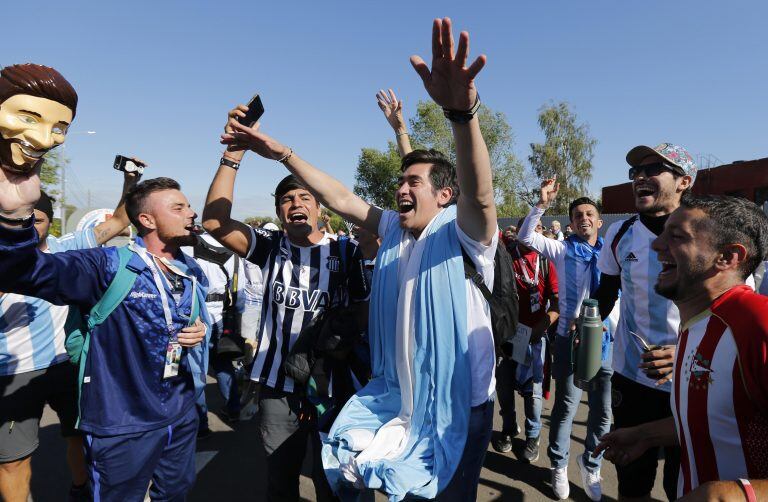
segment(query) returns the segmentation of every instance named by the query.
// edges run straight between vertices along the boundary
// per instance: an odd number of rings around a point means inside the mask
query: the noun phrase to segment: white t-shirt
[[[208,291],[208,295],[219,294],[225,294],[228,288],[229,282],[234,275],[235,257],[234,253],[224,264],[225,273],[218,264],[202,259],[195,257],[194,247],[181,247],[183,253],[194,258],[208,279],[209,284]],[[242,312],[246,296],[242,294],[242,290],[247,283],[245,279],[244,263],[244,259],[238,259],[238,296],[237,307],[238,311]],[[207,308],[213,322],[220,328],[223,317],[223,310],[224,304],[223,300],[217,300],[215,301],[206,301]],[[226,251],[225,247],[208,234],[204,234],[198,237],[206,241],[209,245]]]
[[[486,402],[495,391],[495,351],[492,330],[490,307],[480,291],[469,279],[466,279],[468,347],[472,380],[471,385],[471,406],[477,406]],[[491,244],[487,246],[470,238],[456,225],[457,232],[460,243],[467,254],[472,260],[477,270],[482,276],[487,287],[492,290],[494,278],[494,258],[498,242],[498,228],[494,235]],[[409,258],[416,240],[411,233],[405,231],[401,249],[400,263],[398,271],[398,277],[401,290],[406,281],[405,275]],[[378,234],[383,240],[388,232],[399,228],[399,214],[394,211],[388,210],[383,212],[379,225]]]

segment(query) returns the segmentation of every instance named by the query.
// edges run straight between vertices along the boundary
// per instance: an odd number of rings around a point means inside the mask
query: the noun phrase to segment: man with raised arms
[[[72,476],[71,500],[80,500],[90,497],[86,483],[88,478],[83,451],[82,437],[75,429],[77,418],[77,368],[69,363],[64,344],[68,307],[53,305],[37,297],[0,292],[0,428],[0,448],[0,497],[10,501],[27,499],[31,474],[31,455],[38,446],[38,428],[45,404],[50,404],[59,416],[62,432],[67,441],[67,460]],[[77,94],[70,84],[54,69],[32,64],[7,66],[0,71],[0,163],[7,176],[33,171],[41,165],[47,152],[64,141],[77,107]],[[58,238],[49,234],[53,218],[53,199],[42,191],[34,209],[39,251],[52,253],[73,249],[85,249],[99,246],[120,233],[129,223],[122,197],[111,218],[93,228],[77,231]],[[123,195],[139,181],[140,173],[124,173]]]
[[[320,201],[336,213],[382,238],[382,244],[377,257],[370,313],[373,379],[346,404],[330,431],[323,450],[326,473],[336,493],[374,488],[399,497],[411,496],[473,500],[492,425],[494,381],[494,347],[489,307],[478,287],[465,278],[462,253],[468,254],[489,289],[493,283],[493,262],[498,236],[490,160],[475,114],[480,103],[473,81],[487,61],[482,55],[467,67],[469,36],[463,31],[455,48],[450,19],[434,20],[432,41],[433,57],[431,70],[418,55],[410,59],[430,95],[450,119],[456,145],[456,168],[437,151],[414,151],[404,157],[397,195],[398,211],[384,211],[365,202],[332,177],[310,165],[289,148],[255,129],[233,123],[233,132],[223,135],[223,143],[251,149],[264,157],[282,162]]]
[[[583,390],[575,385],[571,354],[572,350],[571,335],[584,298],[593,298],[599,284],[598,257],[603,249],[603,239],[598,234],[602,221],[597,203],[586,197],[577,198],[569,204],[569,219],[575,233],[562,241],[548,238],[536,231],[543,214],[557,196],[559,186],[554,178],[542,181],[540,200],[531,210],[519,229],[518,239],[553,262],[557,270],[560,314],[553,349],[552,375],[556,382],[555,396],[551,419],[548,454],[552,467],[552,487],[557,499],[567,499],[570,491],[567,469],[569,457],[572,424]],[[603,338],[602,365],[594,379],[588,398],[589,411],[584,451],[577,460],[584,488],[591,500],[600,500],[602,493],[600,473],[601,457],[593,455],[599,437],[609,431],[611,420],[611,358],[612,342],[607,332]]]

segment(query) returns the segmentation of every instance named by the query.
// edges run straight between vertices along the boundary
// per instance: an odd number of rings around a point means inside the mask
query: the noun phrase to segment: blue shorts
[[[191,405],[183,416],[173,423],[163,428],[145,432],[112,436],[85,435],[85,447],[94,502],[107,501],[143,501],[151,480],[152,484],[149,494],[152,500],[183,501],[195,480],[195,459],[196,437],[199,421],[195,406]]]

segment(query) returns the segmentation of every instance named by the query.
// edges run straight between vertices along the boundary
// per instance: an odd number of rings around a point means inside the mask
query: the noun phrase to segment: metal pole
[[[67,233],[66,230],[66,170],[65,166],[61,166],[61,213],[60,217],[61,223],[61,234],[63,235]]]

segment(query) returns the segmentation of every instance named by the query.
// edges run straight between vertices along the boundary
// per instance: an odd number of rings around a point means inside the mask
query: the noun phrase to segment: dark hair
[[[125,206],[128,217],[130,221],[137,229],[140,235],[144,235],[145,228],[139,223],[138,217],[140,213],[146,212],[145,203],[149,195],[155,192],[167,190],[180,190],[180,186],[178,182],[170,178],[164,177],[157,177],[159,178],[150,179],[140,182],[129,190],[125,196]]]
[[[601,209],[599,205],[594,201],[588,197],[581,197],[572,201],[569,206],[568,212],[570,221],[573,218],[572,213],[577,206],[586,204],[591,205],[598,211],[598,217],[601,213]]]
[[[744,246],[747,251],[747,258],[740,268],[743,280],[754,272],[765,259],[768,252],[768,218],[762,210],[751,201],[738,197],[714,195],[691,195],[684,198],[681,202],[681,207],[702,210],[708,217],[698,224],[710,227],[710,233],[716,249],[721,250],[727,245],[736,243]]]
[[[34,209],[38,210],[42,212],[47,216],[49,220],[53,220],[53,199],[46,192],[42,191],[40,193],[40,197],[35,205]]]
[[[274,196],[275,200],[275,205],[276,207],[280,206],[280,199],[288,192],[293,190],[300,189],[308,190],[308,188],[297,178],[293,175],[288,175],[279,182],[275,190]]]
[[[452,199],[445,205],[451,205],[455,203],[459,195],[459,189],[457,180],[455,167],[445,155],[439,151],[434,149],[425,150],[423,149],[417,149],[409,153],[402,158],[401,165],[401,171],[404,172],[412,165],[419,163],[426,163],[431,165],[429,177],[435,191],[444,188],[452,188]]]
[[[24,94],[52,100],[71,108],[74,119],[78,101],[78,95],[72,86],[59,72],[52,68],[34,64],[19,64],[4,67],[0,72],[0,103],[15,95]]]

